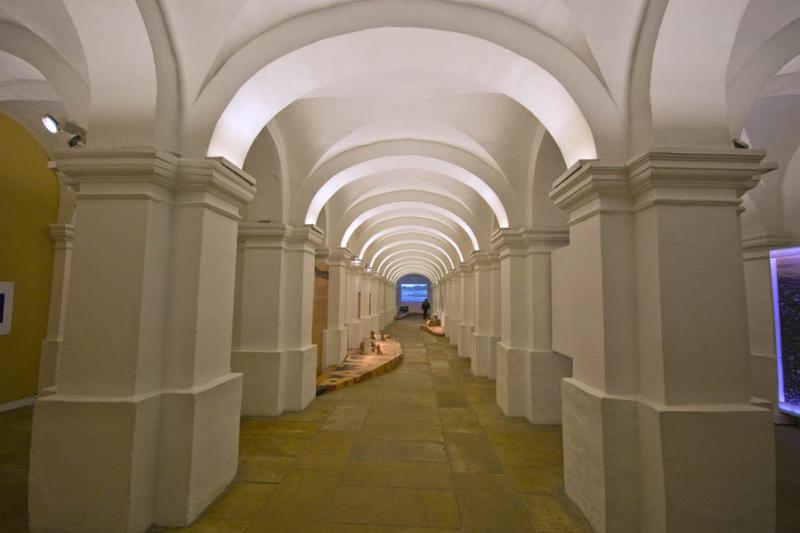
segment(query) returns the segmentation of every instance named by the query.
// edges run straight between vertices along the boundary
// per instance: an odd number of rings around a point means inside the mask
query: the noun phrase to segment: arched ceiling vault
[[[449,270],[454,269],[458,263],[458,258],[450,254],[439,239],[425,235],[417,235],[416,238],[410,239],[403,236],[399,238],[389,239],[383,239],[380,244],[376,249],[372,257],[372,261],[377,264],[379,260],[391,251],[411,249],[421,247],[431,252],[442,260],[446,270],[449,264]]]
[[[425,256],[435,261],[440,267],[441,273],[446,273],[450,270],[446,262],[438,255],[432,251],[424,249],[419,246],[415,247],[405,247],[400,250],[394,251],[385,255],[378,261],[376,261],[376,266],[375,270],[380,273],[384,273],[384,267],[387,267],[392,264],[390,260],[395,257],[408,255],[411,256]]]
[[[446,219],[442,220],[427,217],[407,216],[390,217],[383,220],[374,219],[361,227],[354,235],[350,242],[353,250],[361,250],[369,239],[377,235],[390,235],[400,232],[404,233],[410,230],[434,235],[453,243],[463,256],[468,256],[472,248],[467,235],[454,223]]]
[[[460,263],[464,261],[464,253],[455,241],[443,232],[422,226],[414,225],[401,225],[379,231],[371,235],[363,244],[356,255],[365,261],[369,261],[369,265],[372,266],[372,248],[377,249],[380,244],[379,239],[396,236],[407,235],[411,236],[423,234],[439,239],[448,245],[451,249],[455,251]]]

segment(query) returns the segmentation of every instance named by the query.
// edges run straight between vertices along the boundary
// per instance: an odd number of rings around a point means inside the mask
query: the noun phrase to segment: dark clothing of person
[[[426,321],[428,318],[429,313],[430,309],[430,303],[426,300],[422,303],[421,307],[423,312],[423,316]]]

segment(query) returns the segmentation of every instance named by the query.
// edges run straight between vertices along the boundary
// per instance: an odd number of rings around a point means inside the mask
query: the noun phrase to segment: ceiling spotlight
[[[49,133],[54,134],[58,133],[60,131],[60,127],[59,123],[53,116],[49,114],[45,114],[42,118],[42,123],[44,127]]]
[[[42,116],[42,123],[44,127],[49,133],[54,134],[62,132],[70,135],[67,146],[72,147],[80,146],[84,145],[86,132],[81,126],[69,121],[64,121],[63,124],[52,115],[46,114]]]

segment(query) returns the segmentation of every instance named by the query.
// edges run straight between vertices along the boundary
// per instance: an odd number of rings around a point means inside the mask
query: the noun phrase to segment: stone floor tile
[[[438,407],[466,407],[469,405],[463,392],[459,389],[438,389],[436,392],[436,399]]]
[[[149,533],[236,533],[245,532],[250,523],[246,521],[225,519],[220,519],[209,517],[202,517],[189,527],[181,528],[151,528]]]
[[[441,422],[439,410],[430,409],[425,411],[405,412],[395,413],[389,416],[382,412],[378,411],[370,411],[365,420],[365,427],[375,423],[386,424],[397,424],[401,425],[410,424],[441,427]]]
[[[324,430],[355,431],[359,430],[368,412],[368,406],[355,406],[341,405],[332,411],[321,427]]]
[[[444,443],[421,441],[397,441],[377,439],[363,439],[356,442],[351,453],[351,459],[380,460],[415,461],[424,462],[447,462],[447,456]]]
[[[208,517],[241,520],[246,521],[250,519],[258,509],[262,507],[276,489],[276,485],[261,483],[235,483],[210,506],[204,516]]]
[[[296,469],[324,472],[339,472],[343,470],[349,458],[350,452],[349,446],[345,448],[337,450],[325,449],[307,449],[297,461],[295,464]]]
[[[458,527],[460,523],[459,509],[452,492],[439,490],[343,486],[337,490],[331,503],[328,522],[336,523],[415,526]]]
[[[526,494],[522,497],[530,513],[536,531],[544,533],[589,533],[593,531],[591,527],[582,517],[576,516],[576,510],[571,509],[563,497],[545,494]]]
[[[297,460],[295,457],[240,457],[237,475],[237,481],[242,482],[265,483],[278,483],[294,466]]]
[[[452,480],[449,465],[444,463],[401,461],[350,460],[342,473],[341,484],[347,486],[359,486],[411,488],[452,489]]]
[[[484,473],[503,474],[503,468],[491,444],[484,435],[476,433],[446,433],[447,450],[452,470],[456,473]]]
[[[240,444],[239,449],[240,457],[298,457],[302,452],[310,443],[310,439],[304,438],[293,437],[282,435],[268,435],[259,437],[240,437]]]
[[[331,499],[338,484],[339,473],[296,471],[287,475],[253,516],[246,532],[271,531],[279,530],[288,531],[312,531],[325,521]]]
[[[322,424],[313,422],[287,421],[283,419],[244,418],[241,424],[241,435],[246,436],[275,435],[285,435],[297,437],[305,437],[310,436],[317,432]]]
[[[444,442],[444,437],[440,425],[408,424],[402,424],[373,422],[364,425],[361,432],[362,438],[375,439],[429,441]]]
[[[447,432],[459,432],[474,433],[481,432],[482,428],[478,419],[470,409],[458,407],[449,407],[445,408],[440,408],[439,412],[443,429]]]
[[[527,532],[534,531],[531,517],[523,501],[515,492],[511,484],[505,476],[501,475],[471,474],[454,474],[455,491],[461,513],[465,532]]]
[[[517,492],[524,493],[562,493],[564,489],[563,484],[563,469],[560,465],[551,467],[521,466],[509,465],[505,467],[506,474],[511,480]]]

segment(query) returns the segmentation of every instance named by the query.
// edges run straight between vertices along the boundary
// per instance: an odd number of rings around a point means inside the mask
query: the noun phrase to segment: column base
[[[666,406],[647,402],[635,397],[612,397],[569,378],[562,381],[565,489],[598,532],[678,532],[682,531],[731,532],[772,531],[775,526],[775,474],[774,437],[771,411],[747,404],[735,405]]]
[[[337,364],[344,360],[348,350],[348,331],[345,327],[340,329],[327,329],[323,331],[323,368]]]
[[[238,374],[229,374],[209,384],[193,389],[163,392],[129,398],[88,398],[54,394],[38,399],[34,407],[29,484],[30,532],[73,531],[78,532],[145,531],[153,524],[175,526],[188,525],[221,493],[234,477],[237,469],[242,377]]]
[[[473,349],[473,342],[472,338],[473,332],[473,325],[469,324],[461,323],[459,327],[458,353],[459,357],[472,359]]]
[[[244,374],[244,384],[242,398],[242,414],[246,416],[277,416],[286,411],[301,411],[314,399],[316,392],[316,346],[312,345],[302,350],[290,350],[279,352],[236,350],[232,352],[231,366],[233,370]]]
[[[497,347],[500,337],[490,336],[483,336],[473,333],[473,355],[471,368],[473,375],[496,379],[496,353]]]
[[[58,368],[58,358],[61,350],[62,340],[50,340],[46,339],[41,342],[40,361],[38,385],[38,393],[41,394],[47,388],[53,387],[55,385]]]
[[[526,416],[528,397],[528,350],[508,347],[502,341],[497,344],[496,355],[497,370],[496,375],[497,384],[496,389],[496,397],[498,405],[506,416]]]
[[[369,339],[370,335],[370,331],[373,330],[371,317],[367,316],[360,319],[360,330],[359,345],[362,339]]]
[[[560,425],[562,420],[561,382],[563,378],[568,378],[572,376],[572,359],[563,355],[549,351],[535,351],[530,352],[529,359],[529,401],[526,416],[529,421],[534,424],[541,424]]]
[[[360,343],[362,339],[361,334],[361,328],[359,320],[354,322],[349,322],[345,324],[347,331],[347,341],[349,349],[353,349],[358,348]]]
[[[446,326],[445,331],[445,335],[451,345],[459,346],[458,345],[460,334],[461,319],[458,317],[451,317]]]

